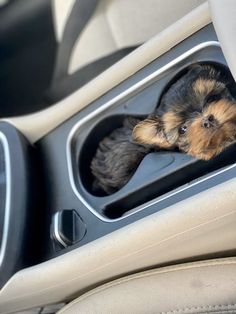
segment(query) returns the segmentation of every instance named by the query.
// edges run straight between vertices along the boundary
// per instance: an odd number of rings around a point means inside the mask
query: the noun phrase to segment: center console
[[[95,240],[136,221],[235,177],[236,173],[235,155],[236,146],[233,145],[217,157],[207,162],[198,160],[177,151],[169,152],[153,152],[146,155],[130,180],[122,189],[110,195],[94,193],[91,188],[93,179],[90,164],[100,141],[114,129],[120,127],[126,116],[144,117],[153,112],[166,88],[194,63],[215,64],[228,78],[232,94],[236,97],[236,86],[228,68],[212,26],[209,25],[190,37],[101,97],[48,134],[32,147],[13,127],[6,123],[0,124],[0,179],[0,191],[2,205],[0,210],[1,252],[0,258],[5,262],[1,266],[1,284],[3,285],[16,270],[48,260]],[[14,250],[14,255],[8,255]],[[9,262],[14,260],[14,266]]]

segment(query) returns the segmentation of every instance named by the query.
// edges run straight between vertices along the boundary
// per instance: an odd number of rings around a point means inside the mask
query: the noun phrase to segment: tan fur
[[[160,147],[166,149],[170,148],[172,146],[167,140],[163,132],[163,127],[160,120],[157,116],[155,119],[148,118],[143,121],[142,121],[135,126],[132,136],[133,136],[133,140],[137,143],[141,145],[154,146]]]
[[[161,119],[158,117],[149,118],[137,124],[133,131],[133,137],[136,142],[142,145],[151,146],[167,149],[178,145],[180,149],[193,156],[200,159],[208,160],[220,153],[230,144],[236,140],[236,105],[230,101],[225,99],[209,104],[207,108],[193,120],[188,123],[188,129],[186,137],[181,137],[178,131],[183,122],[182,117],[173,111],[165,113]],[[216,122],[216,127],[204,128],[202,125],[203,119],[212,114]],[[211,87],[210,82],[207,88]],[[201,88],[200,84],[197,88]]]
[[[236,135],[236,105],[232,105],[232,102],[225,100],[220,100],[207,108],[204,112],[202,116],[195,119],[190,126],[187,134],[187,138],[190,145],[187,153],[198,158],[207,160],[215,156],[225,149],[229,144],[235,141]],[[213,115],[217,122],[216,127],[208,128],[202,128],[202,118],[211,114]]]
[[[177,113],[171,112],[166,112],[168,113],[164,114],[162,119],[165,126],[166,133],[167,132],[168,132],[175,128],[180,126],[183,122],[183,119],[179,116],[175,114]]]
[[[222,124],[230,121],[236,121],[236,107],[234,104],[232,107],[232,102],[224,99],[222,99],[215,103],[212,103],[204,112],[204,116],[208,116],[208,115],[212,114],[217,121]]]
[[[201,79],[197,79],[193,86],[193,90],[198,94],[206,95],[208,94],[216,88],[218,88],[223,84],[214,80],[210,80],[199,78]]]
[[[164,128],[166,135],[168,139],[171,143],[175,143],[178,138],[179,134],[178,133],[178,129],[183,123],[183,119],[174,112],[167,112],[167,113],[163,115],[162,120],[163,120]]]

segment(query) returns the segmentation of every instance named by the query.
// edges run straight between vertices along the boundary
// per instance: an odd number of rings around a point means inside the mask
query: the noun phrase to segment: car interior
[[[210,64],[220,70],[228,80],[231,93],[236,99],[236,40],[236,0],[23,0],[0,0],[0,196],[0,313],[49,314],[96,313],[100,314],[121,313],[159,313],[163,314],[186,313],[236,313],[236,143],[209,161],[200,160],[176,150],[152,152],[146,155],[127,184],[112,194],[94,191],[91,163],[100,141],[123,123],[126,116],[145,118],[159,105],[163,93],[194,64]]]

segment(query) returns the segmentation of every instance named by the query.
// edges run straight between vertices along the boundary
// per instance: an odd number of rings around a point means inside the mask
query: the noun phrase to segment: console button
[[[65,247],[71,246],[81,240],[84,236],[86,232],[86,226],[82,220],[77,212],[73,209],[63,209],[65,210],[58,211],[53,217],[52,231],[52,235],[54,239],[60,246]]]

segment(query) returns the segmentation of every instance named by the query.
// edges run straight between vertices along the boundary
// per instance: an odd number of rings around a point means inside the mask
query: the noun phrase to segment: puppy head
[[[153,115],[151,119],[147,119],[138,124],[133,131],[133,136],[135,141],[143,145],[157,146],[161,148],[168,148],[177,147],[181,150],[197,158],[207,160],[218,154],[236,140],[236,104],[229,91],[226,83],[220,77],[220,73],[210,66],[197,66],[192,69],[175,83],[174,83],[163,97],[160,105],[162,110],[162,116]]]

